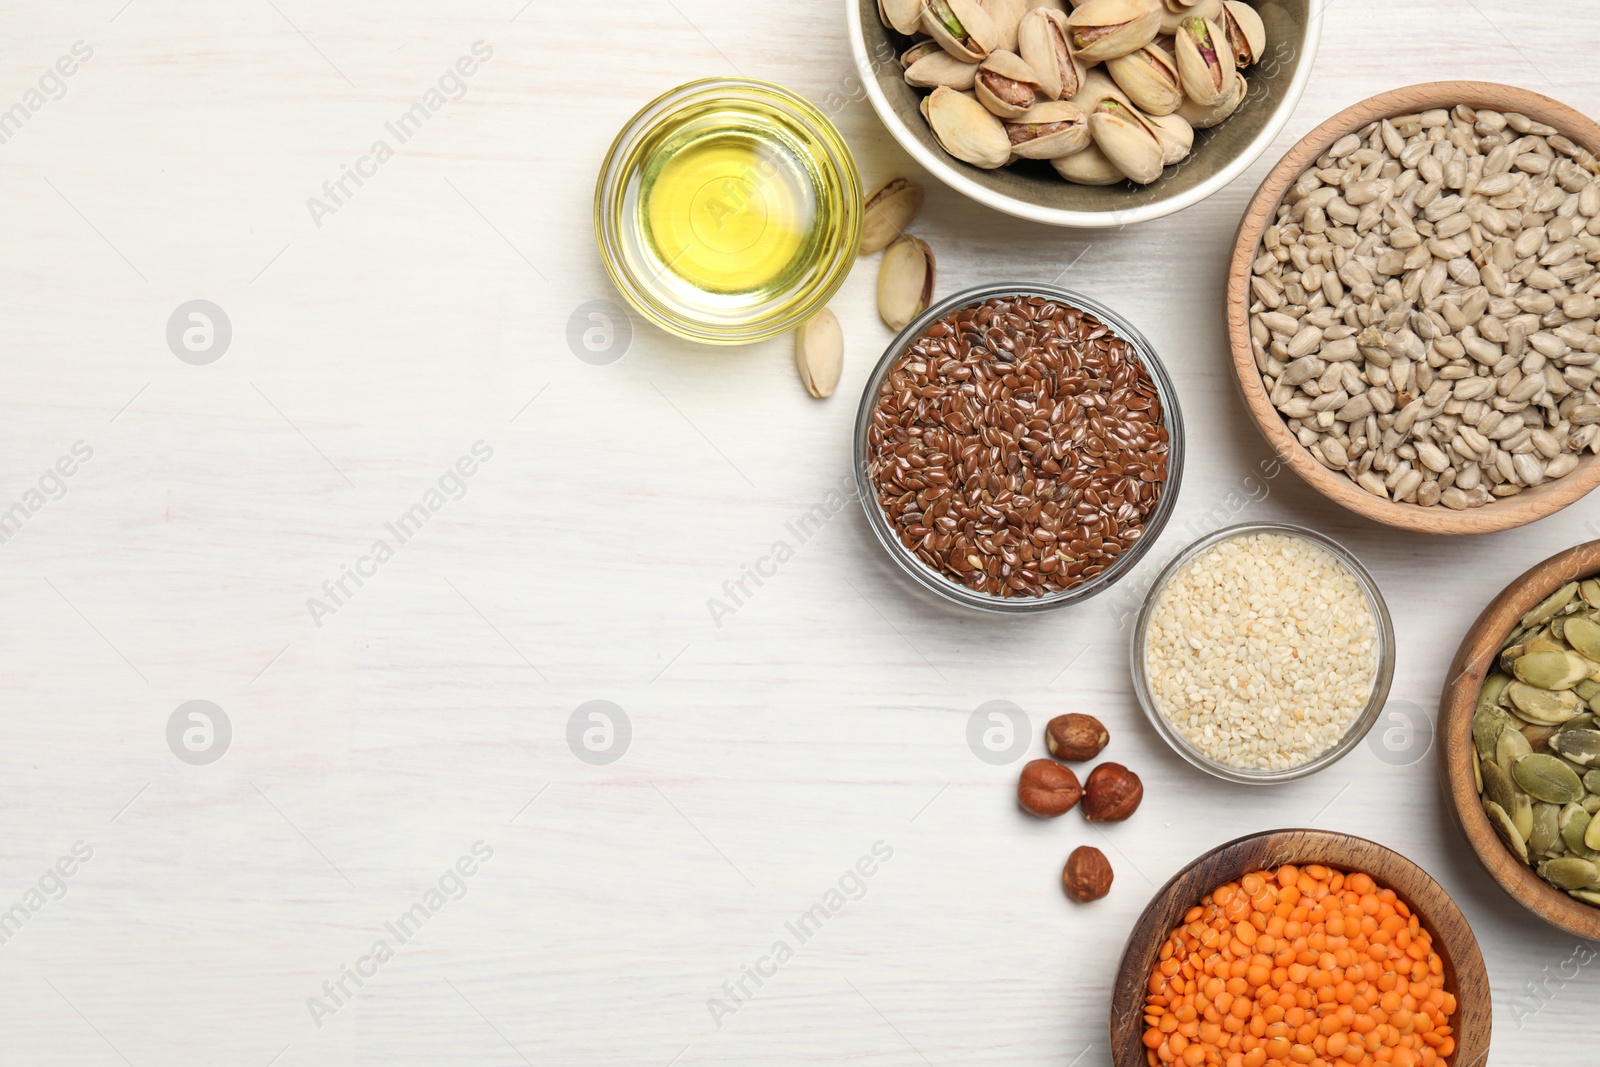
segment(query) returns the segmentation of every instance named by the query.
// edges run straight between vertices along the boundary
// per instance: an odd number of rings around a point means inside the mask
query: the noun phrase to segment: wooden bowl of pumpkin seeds
[[[1497,882],[1522,905],[1556,927],[1585,938],[1600,939],[1600,541],[1592,541],[1552,556],[1520,576],[1489,604],[1461,642],[1441,697],[1439,727],[1446,791],[1474,851]]]

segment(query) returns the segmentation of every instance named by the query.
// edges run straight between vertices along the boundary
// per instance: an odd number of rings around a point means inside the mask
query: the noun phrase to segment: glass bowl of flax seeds
[[[987,285],[955,294],[930,307],[891,342],[866,383],[856,420],[853,459],[857,488],[874,535],[901,571],[919,586],[952,603],[999,613],[1033,613],[1085,600],[1114,584],[1134,567],[1165,525],[1177,499],[1183,459],[1182,420],[1173,384],[1148,341],[1124,319],[1094,299],[1054,285]]]

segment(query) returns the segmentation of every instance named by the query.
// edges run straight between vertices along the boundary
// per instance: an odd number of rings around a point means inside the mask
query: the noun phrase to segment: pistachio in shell
[[[1096,145],[1124,176],[1138,184],[1149,184],[1162,174],[1162,145],[1149,125],[1137,111],[1117,100],[1108,99],[1101,102],[1090,116],[1090,128]]]
[[[1177,34],[1183,21],[1188,18],[1197,17],[1221,22],[1223,0],[1200,0],[1192,5],[1179,0],[1164,0],[1159,34],[1169,38]]]
[[[1560,758],[1543,753],[1533,753],[1519,758],[1511,767],[1511,777],[1517,786],[1532,797],[1549,803],[1564,804],[1579,801],[1584,797],[1585,791],[1578,774]]]
[[[1209,128],[1219,124],[1234,114],[1243,102],[1248,92],[1247,82],[1242,75],[1234,74],[1232,94],[1219,104],[1209,107],[1203,106],[1186,97],[1176,114],[1183,118],[1195,129]]]
[[[890,328],[898,331],[929,306],[935,282],[936,270],[933,253],[926,243],[911,235],[902,235],[886,249],[880,265],[877,300],[881,318]]]
[[[962,91],[974,89],[978,64],[964,61],[937,47],[933,52],[916,59],[905,71],[904,78],[907,84],[917,88],[931,88],[945,87]]]
[[[983,0],[984,9],[991,17],[997,31],[997,39],[996,48],[1015,52],[1018,48],[1018,36],[1020,23],[1030,8],[1030,0]]]
[[[1107,71],[1133,104],[1148,116],[1162,116],[1175,113],[1185,98],[1175,58],[1158,45],[1152,44],[1129,54],[1106,61]]]
[[[1001,121],[974,98],[945,87],[939,87],[923,100],[921,107],[935,138],[946,151],[957,158],[983,169],[995,169],[1005,164],[1011,156],[1011,146]]]
[[[1014,52],[995,50],[981,63],[976,73],[974,89],[979,102],[992,113],[1003,119],[1016,120],[1036,103],[1042,92],[1036,73]]]
[[[1186,158],[1192,149],[1194,137],[1194,128],[1184,119],[1175,113],[1161,116],[1146,116],[1162,146],[1163,152],[1162,161],[1165,166],[1176,163]]]
[[[1521,835],[1509,816],[1500,806],[1492,801],[1484,800],[1483,805],[1485,813],[1493,827],[1510,849],[1525,865],[1528,861],[1528,853],[1525,838]]]
[[[999,45],[999,30],[979,0],[922,0],[921,21],[922,30],[954,56],[967,62],[978,63]]]
[[[823,308],[795,330],[795,352],[797,369],[803,385],[811,396],[820,399],[832,395],[841,377],[844,345],[841,328],[837,318],[829,308]]]
[[[920,187],[901,176],[886,182],[871,194],[864,202],[862,238],[860,251],[865,254],[881,250],[898,237],[915,218],[923,201],[923,192]]]
[[[899,61],[903,69],[908,69],[920,60],[934,54],[943,54],[948,55],[937,42],[927,38],[923,38],[904,50],[899,57]],[[920,0],[918,0],[918,9],[920,13]]]
[[[1020,158],[1050,160],[1075,153],[1090,143],[1091,137],[1087,115],[1080,107],[1068,100],[1047,100],[1035,105],[1015,121],[1004,123],[1014,156]]]
[[[1251,6],[1238,0],[1223,0],[1221,17],[1217,20],[1222,29],[1229,48],[1233,54],[1236,68],[1241,69],[1251,66],[1260,59],[1264,52],[1266,43],[1265,27],[1259,13]]]
[[[878,0],[878,12],[884,25],[903,35],[910,35],[919,31],[921,22],[922,0]]]
[[[1086,63],[1103,62],[1142,48],[1157,37],[1161,20],[1162,0],[1087,0],[1077,6],[1067,20],[1071,29],[1068,43]]]
[[[1184,93],[1195,104],[1209,108],[1215,107],[1229,99],[1234,90],[1236,70],[1232,52],[1228,49],[1225,36],[1215,21],[1194,17],[1184,20],[1176,37],[1176,58]]]
[[[1035,7],[1024,16],[1018,30],[1018,52],[1035,74],[1043,94],[1051,100],[1070,99],[1077,94],[1087,69],[1083,60],[1074,53],[1068,45],[1069,27],[1065,13],[1051,7]]]
[[[1050,165],[1064,179],[1079,184],[1095,186],[1115,185],[1125,180],[1124,176],[1114,163],[1094,144],[1090,143],[1078,152],[1050,160]]]

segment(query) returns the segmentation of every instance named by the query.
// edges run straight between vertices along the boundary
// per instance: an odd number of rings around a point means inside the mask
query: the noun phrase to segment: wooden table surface
[[[1230,188],[1182,214],[1115,233],[1054,232],[979,209],[919,173],[884,133],[852,75],[840,3],[668,0],[589,5],[498,0],[323,4],[299,0],[18,0],[0,13],[0,274],[6,396],[0,427],[0,686],[0,1060],[9,1065],[682,1064],[1105,1064],[1109,982],[1126,933],[1154,888],[1201,850],[1258,828],[1306,826],[1362,833],[1414,857],[1452,892],[1477,930],[1492,979],[1498,1063],[1593,1062],[1594,949],[1530,919],[1483,874],[1445,813],[1430,747],[1432,711],[1454,645],[1484,602],[1531,562],[1600,533],[1596,500],[1519,531],[1459,541],[1400,534],[1331,508],[1267,461],[1227,376],[1221,292],[1226,251],[1245,200],[1277,154],[1333,110],[1396,84],[1456,76],[1502,80],[1600,110],[1591,4],[1523,6],[1508,0],[1336,0],[1307,94],[1275,146]],[[996,619],[942,609],[895,578],[852,503],[800,541],[789,528],[845,479],[856,396],[888,333],[873,312],[874,264],[863,264],[835,301],[849,344],[843,384],[827,403],[803,394],[784,338],[738,350],[699,349],[637,321],[604,363],[567,339],[612,292],[590,236],[593,176],[614,132],[640,105],[679,82],[738,72],[788,84],[834,115],[871,185],[901,173],[928,185],[918,231],[938,252],[941,293],[984,281],[1060,279],[1122,310],[1167,359],[1185,408],[1190,456],[1174,524],[1119,592],[1046,618]],[[1389,717],[1351,757],[1311,779],[1265,792],[1206,779],[1163,747],[1130,697],[1126,622],[1142,582],[1199,532],[1254,518],[1309,523],[1350,545],[1383,586],[1399,633]],[[1068,709],[1097,713],[1147,790],[1136,818],[1109,828],[1020,816],[1012,785],[1046,718]],[[1081,842],[1105,848],[1118,873],[1108,900],[1074,908],[1057,888],[1062,858]],[[994,700],[1017,706],[1029,723],[1015,755],[968,747],[972,713]],[[793,555],[718,619],[708,605],[782,541]],[[446,98],[397,131],[430,90]]]

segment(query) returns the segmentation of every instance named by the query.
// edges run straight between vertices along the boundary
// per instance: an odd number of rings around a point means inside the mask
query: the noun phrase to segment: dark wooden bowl
[[[1453,661],[1440,698],[1438,725],[1442,777],[1451,808],[1475,853],[1489,873],[1518,904],[1559,929],[1590,940],[1600,940],[1600,911],[1547,884],[1507,849],[1485,816],[1476,788],[1471,760],[1475,757],[1471,734],[1476,698],[1506,636],[1525,613],[1565,583],[1600,573],[1600,541],[1591,541],[1559,553],[1527,570],[1489,603],[1465,635]]]
[[[1252,871],[1290,865],[1319,864],[1348,872],[1364,871],[1383,887],[1390,888],[1410,907],[1433,938],[1434,947],[1444,963],[1447,986],[1455,994],[1459,1007],[1452,1021],[1457,1049],[1446,1062],[1456,1067],[1480,1067],[1487,1059],[1492,1018],[1488,977],[1476,939],[1456,904],[1436,881],[1412,861],[1381,845],[1347,834],[1309,829],[1284,829],[1242,837],[1206,852],[1182,870],[1157,892],[1133,928],[1121,960],[1112,997],[1110,1017],[1111,1050],[1115,1067],[1145,1067],[1143,1013],[1148,977],[1158,961],[1159,948],[1187,911],[1215,888]]]
[[[1559,102],[1525,89],[1477,81],[1445,81],[1397,88],[1362,101],[1328,118],[1293,146],[1272,169],[1248,205],[1237,233],[1227,281],[1226,308],[1229,340],[1236,382],[1252,419],[1273,450],[1300,477],[1327,498],[1367,518],[1408,531],[1441,534],[1471,534],[1511,529],[1547,516],[1576,501],[1600,483],[1600,456],[1587,454],[1569,475],[1479,507],[1459,511],[1380,499],[1362,489],[1345,474],[1324,467],[1301,445],[1269,398],[1251,348],[1249,325],[1251,267],[1263,233],[1282,199],[1304,169],[1342,137],[1384,117],[1459,104],[1521,113],[1551,126],[1589,150],[1600,155],[1600,124]]]

